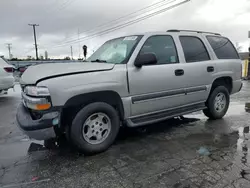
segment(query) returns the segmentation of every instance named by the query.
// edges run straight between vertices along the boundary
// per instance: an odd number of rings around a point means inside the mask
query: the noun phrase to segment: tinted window
[[[210,60],[210,58],[206,49],[203,43],[199,38],[190,36],[181,36],[180,39],[181,43],[184,53],[186,61],[187,62],[192,62],[203,61]]]
[[[227,38],[214,36],[207,36],[207,38],[215,53],[218,59],[239,59],[238,53],[237,52],[231,42]]]
[[[158,62],[157,60],[157,64],[163,64],[176,63],[178,62],[178,58],[176,49],[175,44],[171,36],[153,36],[149,38],[148,38],[146,42],[144,44],[140,52],[140,54],[147,53],[153,53],[156,55]]]

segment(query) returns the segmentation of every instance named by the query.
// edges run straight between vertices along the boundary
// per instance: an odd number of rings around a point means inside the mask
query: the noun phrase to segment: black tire
[[[86,155],[91,155],[102,152],[106,150],[112,145],[116,138],[118,134],[120,126],[120,122],[118,114],[116,110],[110,105],[106,103],[100,102],[96,102],[90,104],[86,106],[78,112],[73,121],[72,124],[70,131],[70,138],[74,145],[75,144],[80,151]],[[97,144],[92,144],[86,141],[83,136],[82,131],[84,122],[86,121],[88,117],[95,113],[97,113],[100,112],[106,114],[109,118],[111,122],[111,129],[109,134],[105,140],[101,143]]]
[[[222,86],[217,86],[219,87],[214,88],[209,97],[206,103],[207,109],[203,110],[203,113],[209,118],[215,120],[215,119],[219,119],[223,118],[227,111],[230,103],[230,96],[228,91],[226,87]],[[226,103],[226,104],[223,110],[219,112],[215,110],[215,99],[216,97],[219,93],[223,93],[225,95]]]

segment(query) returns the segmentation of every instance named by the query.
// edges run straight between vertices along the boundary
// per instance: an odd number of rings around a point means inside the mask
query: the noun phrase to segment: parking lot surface
[[[215,121],[209,120],[200,112],[184,116],[184,118],[176,118],[156,124],[144,127],[131,129],[125,128],[122,129],[116,142],[108,151],[94,156],[84,156],[75,151],[68,144],[63,144],[52,150],[47,150],[43,147],[41,142],[30,140],[17,128],[15,120],[16,109],[21,101],[20,94],[20,89],[17,84],[14,91],[9,91],[8,95],[0,96],[0,187],[4,188],[15,187],[36,187],[40,188],[45,187],[106,187],[110,188],[115,187],[128,188],[137,187],[159,187],[188,188],[203,187],[220,188],[249,187],[250,183],[250,132],[249,128],[250,124],[250,117],[248,112],[245,112],[245,103],[250,101],[250,83],[245,82],[241,92],[232,96],[229,111],[224,119]]]

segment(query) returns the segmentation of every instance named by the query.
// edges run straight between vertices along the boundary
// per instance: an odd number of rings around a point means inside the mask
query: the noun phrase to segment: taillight
[[[9,73],[13,73],[14,72],[14,68],[10,67],[5,67],[4,70]]]
[[[25,72],[26,68],[19,68],[19,70],[21,73]]]

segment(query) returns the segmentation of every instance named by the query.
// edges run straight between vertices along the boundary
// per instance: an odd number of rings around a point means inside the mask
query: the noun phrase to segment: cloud
[[[35,0],[7,0],[1,2],[0,11],[0,20],[1,24],[0,37],[0,49],[6,56],[8,53],[5,43],[13,43],[13,56],[21,56],[34,55],[34,44],[32,28],[27,25],[30,23],[36,23],[40,25],[37,29],[37,34],[39,47],[39,51],[42,55],[46,49],[50,56],[65,56],[70,54],[70,46],[72,45],[75,56],[79,57],[78,28],[80,32],[80,38],[87,36],[99,31],[109,28],[112,24],[108,27],[97,28],[95,27],[113,20],[149,5],[161,1],[141,0],[128,0],[124,1],[110,0],[94,0],[90,1],[84,0],[45,0],[41,1]],[[247,33],[250,28],[247,20],[250,20],[250,4],[249,0],[191,0],[190,2],[171,10],[138,23],[104,35],[96,37],[80,42],[80,45],[86,44],[91,49],[95,49],[106,40],[117,36],[141,32],[161,30],[164,31],[171,28],[200,30],[218,32],[230,38],[234,43],[238,42],[245,45],[247,40]],[[76,40],[76,43],[65,43],[72,40]],[[88,31],[93,28],[96,28],[94,31]],[[65,45],[60,47],[63,43]],[[138,16],[146,15],[144,14]]]

